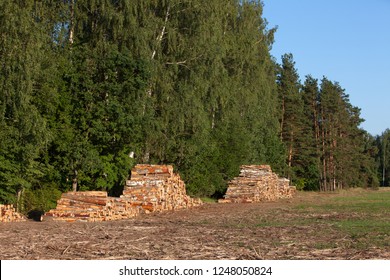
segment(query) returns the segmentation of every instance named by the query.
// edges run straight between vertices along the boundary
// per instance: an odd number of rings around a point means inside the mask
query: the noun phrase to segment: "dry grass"
[[[390,237],[390,190],[371,191],[355,190],[333,194],[323,193],[299,193],[291,200],[254,204],[225,204],[209,203],[199,208],[158,214],[146,215],[131,220],[89,223],[69,223],[50,221],[0,224],[0,259],[390,259],[389,247]]]

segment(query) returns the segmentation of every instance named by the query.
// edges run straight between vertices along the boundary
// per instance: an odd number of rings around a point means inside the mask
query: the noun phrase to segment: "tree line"
[[[276,29],[267,26],[261,1],[218,0],[214,1],[160,0],[61,0],[41,1],[28,0],[24,1],[0,1],[0,203],[17,203],[20,211],[36,208],[46,210],[53,207],[61,192],[72,190],[106,190],[112,195],[120,195],[131,166],[137,163],[173,164],[185,181],[190,194],[198,196],[219,196],[224,193],[227,181],[238,174],[240,164],[270,164],[275,171],[290,178],[299,188],[307,190],[332,190],[349,187],[378,185],[384,159],[380,155],[384,143],[361,129],[360,109],[351,105],[344,89],[336,82],[323,78],[320,82],[308,75],[302,85],[291,54],[284,55],[280,66],[270,54]]]
[[[279,102],[281,110],[279,118],[280,128],[280,136],[286,147],[287,157],[287,176],[294,181],[298,188],[312,190],[333,191],[339,189],[355,187],[377,187],[379,183],[377,171],[379,167],[375,161],[377,153],[377,147],[373,141],[373,137],[359,127],[363,120],[360,116],[360,109],[352,105],[347,94],[338,82],[332,82],[324,76],[320,82],[309,74],[302,85],[299,79],[292,54],[287,54],[282,57],[282,64],[278,70],[277,81],[279,88]]]

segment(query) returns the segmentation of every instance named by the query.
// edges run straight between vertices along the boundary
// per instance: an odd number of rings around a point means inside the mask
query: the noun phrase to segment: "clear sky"
[[[308,74],[321,80],[324,75],[330,80],[339,82],[349,95],[352,105],[361,108],[361,117],[365,119],[362,127],[373,135],[381,134],[385,129],[390,128],[390,0],[264,0],[264,16],[267,20],[269,29],[278,25],[278,30],[275,35],[275,41],[271,53],[280,63],[283,53],[292,53],[302,82]]]

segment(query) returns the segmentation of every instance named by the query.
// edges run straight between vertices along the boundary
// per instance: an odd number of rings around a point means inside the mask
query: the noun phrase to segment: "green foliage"
[[[301,85],[299,80],[299,76],[296,69],[292,54],[286,54],[282,56],[282,64],[279,68],[277,83],[278,83],[278,95],[280,111],[279,119],[280,127],[280,137],[286,148],[286,152],[287,156],[286,160],[287,168],[285,175],[290,179],[296,181],[295,184],[299,183],[297,179],[302,176],[305,171],[306,166],[308,166],[308,158],[307,154],[308,150],[308,142],[306,138],[308,136],[305,132],[306,126],[306,121],[309,119],[305,117],[304,96],[301,91]]]
[[[44,33],[37,23],[38,11],[37,7],[33,5],[33,0],[22,2],[0,2],[0,9],[0,48],[1,52],[0,61],[0,141],[0,183],[1,187],[0,198],[4,203],[16,202],[15,195],[30,187],[38,180],[42,178],[47,167],[44,163],[40,161],[40,157],[45,153],[45,149],[51,138],[51,134],[47,127],[47,122],[35,105],[33,98],[39,84],[37,80],[42,57],[44,52]]]
[[[390,171],[389,173],[390,161],[390,130],[386,129],[382,134],[375,137],[367,137],[367,147],[368,152],[371,156],[375,158],[376,166],[376,171],[378,175],[380,182],[380,186],[390,186]]]
[[[356,247],[359,249],[366,249],[374,246],[386,248],[389,246],[390,238],[389,234],[390,226],[389,216],[390,202],[390,192],[386,190],[375,191],[356,188],[355,190],[341,191],[331,196],[327,195],[323,197],[319,196],[313,201],[304,203],[295,207],[296,215],[301,222],[305,221],[313,223],[321,223],[323,228],[328,225],[352,239],[353,243],[348,242],[348,247]],[[312,217],[322,217],[321,219]],[[294,221],[288,220],[294,223]]]
[[[287,54],[282,57],[283,64],[279,67],[278,84],[280,113],[279,120],[281,128],[281,138],[287,150],[287,162],[288,168],[286,174],[298,188],[308,190],[323,190],[327,191],[351,187],[375,187],[379,185],[375,171],[375,165],[367,133],[358,127],[363,121],[360,117],[360,109],[351,105],[348,96],[337,82],[332,82],[324,77],[319,86],[317,80],[307,75],[304,85],[300,85],[299,78],[295,69],[292,54]]]
[[[214,1],[112,1],[108,0],[52,1],[4,1],[0,3],[0,203],[16,203],[26,211],[35,208],[46,210],[52,206],[59,192],[71,190],[106,190],[112,195],[119,195],[133,165],[139,163],[173,164],[186,181],[189,193],[199,196],[221,196],[226,188],[226,182],[237,175],[241,164],[271,164],[273,170],[290,177],[297,186],[305,190],[328,189],[330,182],[338,181],[340,187],[378,185],[372,158],[376,156],[378,165],[387,166],[375,150],[377,146],[381,156],[385,150],[360,129],[359,109],[352,106],[339,84],[324,79],[320,85],[310,76],[301,86],[292,54],[285,55],[281,66],[277,67],[269,53],[276,30],[267,28],[261,1],[218,0]]]
[[[45,212],[55,208],[57,200],[61,197],[61,192],[55,187],[57,186],[48,185],[38,189],[29,189],[24,192],[22,201],[23,205],[23,213],[26,214],[32,210],[39,210]]]

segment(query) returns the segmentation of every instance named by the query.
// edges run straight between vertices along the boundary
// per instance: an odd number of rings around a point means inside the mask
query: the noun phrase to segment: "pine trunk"
[[[285,107],[285,99],[283,95],[282,100],[282,111],[281,115],[280,132],[280,140],[283,142],[284,141],[283,136],[284,123]]]

